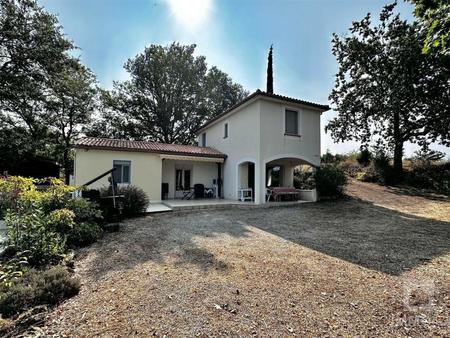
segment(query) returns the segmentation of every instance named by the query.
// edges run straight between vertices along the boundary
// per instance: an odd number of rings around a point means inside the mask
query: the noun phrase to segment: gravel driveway
[[[414,210],[404,211],[400,205],[390,208],[381,205],[385,197],[399,199],[410,197],[398,192],[388,191],[368,197],[375,186],[364,184],[360,188],[351,185],[350,194],[367,200],[350,199],[336,202],[305,204],[295,207],[243,210],[226,210],[174,213],[134,219],[125,222],[120,232],[106,235],[101,241],[79,252],[76,266],[83,283],[81,293],[58,307],[49,317],[45,329],[47,335],[78,337],[98,336],[102,337],[195,336],[203,337],[218,336],[299,336],[303,337],[332,336],[450,336],[450,212],[433,214],[433,210],[450,209],[450,202],[426,199]],[[365,189],[367,196],[355,195]]]

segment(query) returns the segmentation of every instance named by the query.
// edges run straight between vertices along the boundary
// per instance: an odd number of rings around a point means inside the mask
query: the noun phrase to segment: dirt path
[[[126,221],[119,233],[109,234],[96,244],[80,252],[76,266],[83,283],[81,293],[58,307],[47,319],[46,335],[74,337],[157,337],[264,336],[278,337],[359,336],[450,336],[450,224],[447,213],[442,219],[419,216],[439,208],[449,208],[449,203],[419,199],[380,187],[366,184],[351,184],[349,193],[366,200],[350,200],[302,205],[298,207],[250,210],[228,210],[165,214]]]
[[[355,180],[351,180],[346,192],[351,196],[373,204],[394,210],[400,211],[411,214],[444,221],[450,221],[450,198],[441,195],[425,194],[418,195],[419,192],[410,189],[404,188],[382,186],[374,183],[366,183]]]

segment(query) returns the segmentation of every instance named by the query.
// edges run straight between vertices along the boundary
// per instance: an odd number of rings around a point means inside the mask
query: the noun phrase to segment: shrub
[[[56,305],[66,298],[70,298],[78,293],[80,288],[80,284],[79,280],[71,277],[65,267],[57,266],[44,271],[32,270],[28,271],[20,281],[7,289],[3,289],[0,295],[0,311],[6,317],[10,317],[27,309],[39,305]]]
[[[28,261],[33,266],[41,266],[58,262],[62,258],[65,251],[65,242],[64,237],[50,227],[47,223],[46,217],[41,210],[37,210],[33,213],[25,214],[20,214],[8,212],[5,220],[8,227],[8,239],[9,243],[15,246],[18,251],[28,251]]]
[[[75,215],[73,211],[63,208],[65,209],[58,209],[50,212],[46,218],[47,225],[52,229],[63,235],[69,232],[73,228],[74,224]]]
[[[5,178],[0,178],[0,210],[2,214],[6,214],[6,211],[10,209],[16,210],[19,206],[18,204],[19,196],[25,192],[33,192],[36,190],[33,179],[26,178],[15,176],[11,177]]]
[[[337,168],[344,172],[347,175],[351,177],[356,177],[359,171],[360,172],[362,168],[362,167],[358,162],[350,160],[347,160],[337,164]]]
[[[381,183],[383,179],[381,174],[380,172],[372,162],[371,164],[357,173],[356,179],[357,179],[364,182],[368,182]]]
[[[435,164],[428,164],[419,162],[414,164],[413,168],[405,174],[405,179],[406,183],[416,188],[430,190],[438,192],[443,194],[450,195],[450,162],[446,162]]]
[[[347,183],[347,178],[344,172],[340,169],[335,166],[329,165],[320,168],[315,174],[316,188],[319,194],[320,198],[335,198],[339,197],[343,195],[345,186]]]
[[[362,149],[357,155],[356,159],[359,164],[363,166],[367,166],[370,164],[372,156],[371,152],[367,149]]]
[[[100,222],[102,219],[102,214],[97,205],[84,198],[74,198],[70,199],[66,205],[66,208],[73,211],[75,215],[75,222]]]
[[[315,187],[314,171],[309,168],[307,169],[301,167],[294,169],[294,187],[298,189],[314,189]]]
[[[136,216],[145,212],[149,202],[148,196],[146,194],[142,189],[136,186],[130,185],[118,187],[117,191],[117,195],[122,195],[123,206],[122,212],[123,216],[128,217]],[[108,188],[102,188],[101,192],[102,196],[109,196]]]
[[[75,224],[73,228],[68,232],[67,239],[67,245],[71,247],[79,247],[88,245],[93,243],[97,241],[100,237],[103,231],[101,227],[95,223],[91,222],[83,222]]]
[[[7,288],[11,287],[14,283],[22,278],[24,274],[28,269],[28,260],[27,255],[26,257],[27,252],[20,253],[16,252],[13,257],[5,261],[0,263],[0,282],[1,288]]]

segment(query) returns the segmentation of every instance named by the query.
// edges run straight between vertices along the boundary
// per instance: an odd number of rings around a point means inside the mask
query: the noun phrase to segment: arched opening
[[[316,194],[313,185],[308,186],[299,184],[299,177],[308,176],[315,171],[316,165],[307,160],[301,158],[290,156],[284,157],[272,158],[265,161],[265,173],[263,177],[265,178],[265,201],[267,202],[271,201],[300,200],[316,200]]]
[[[242,201],[255,201],[255,189],[256,185],[255,174],[255,163],[251,161],[245,161],[238,164],[237,171],[237,181],[238,195],[238,199]]]

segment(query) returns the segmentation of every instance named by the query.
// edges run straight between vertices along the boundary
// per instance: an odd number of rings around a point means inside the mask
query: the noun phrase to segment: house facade
[[[114,167],[116,181],[120,184],[131,184],[139,186],[146,192],[153,203],[165,199],[183,198],[195,185],[203,185],[209,193],[208,196],[236,200],[244,191],[255,204],[266,203],[267,186],[292,187],[294,168],[299,165],[306,164],[316,167],[320,166],[320,114],[330,108],[328,106],[263,92],[258,90],[236,105],[203,125],[197,132],[198,146],[173,145],[150,142],[88,138],[81,139],[76,145],[74,177],[75,185],[82,185],[102,173]],[[97,187],[108,185],[107,179],[103,178],[92,186]]]

